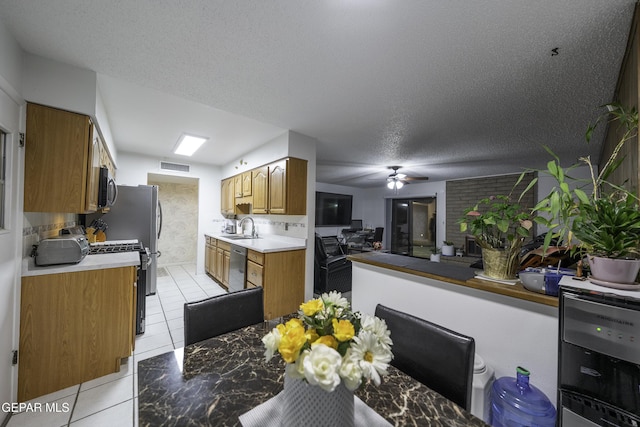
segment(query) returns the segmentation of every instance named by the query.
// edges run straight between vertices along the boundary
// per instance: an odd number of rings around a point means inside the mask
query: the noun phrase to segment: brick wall
[[[476,204],[480,199],[499,194],[508,195],[510,191],[516,201],[521,193],[536,175],[530,172],[512,192],[512,188],[519,178],[519,174],[449,181],[446,184],[446,240],[452,241],[457,248],[463,247],[465,243],[465,233],[461,233],[458,222],[466,209]],[[534,186],[523,198],[520,202],[522,206],[530,208],[534,206],[536,201],[537,186]],[[535,227],[531,236],[535,236]],[[442,246],[442,242],[437,242],[438,246]]]

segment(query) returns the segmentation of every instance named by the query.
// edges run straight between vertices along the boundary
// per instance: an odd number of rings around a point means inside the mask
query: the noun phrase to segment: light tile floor
[[[137,363],[141,360],[182,347],[184,343],[183,304],[187,301],[194,301],[227,292],[206,275],[195,274],[195,264],[163,267],[168,274],[158,277],[156,295],[146,297],[146,333],[136,338],[135,351],[133,355],[123,362],[120,372],[101,377],[30,401],[33,410],[13,414],[8,423],[8,427],[21,427],[32,426],[36,427],[87,426],[95,427],[108,426],[138,426],[137,406]],[[41,405],[40,411],[37,405]]]

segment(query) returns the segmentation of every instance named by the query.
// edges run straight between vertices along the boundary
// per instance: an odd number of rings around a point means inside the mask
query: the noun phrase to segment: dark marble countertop
[[[138,365],[138,388],[139,426],[240,426],[239,416],[276,395],[283,390],[284,362],[274,357],[268,364],[264,359],[264,351],[261,339],[269,329],[263,324],[252,326],[141,361]],[[357,390],[355,395],[395,426],[486,426],[483,422],[447,399],[392,367],[380,386],[366,385]]]

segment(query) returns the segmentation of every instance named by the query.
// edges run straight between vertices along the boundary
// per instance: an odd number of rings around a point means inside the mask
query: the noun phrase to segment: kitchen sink
[[[259,239],[260,237],[248,235],[222,235],[221,237],[232,240],[236,240],[255,239]]]

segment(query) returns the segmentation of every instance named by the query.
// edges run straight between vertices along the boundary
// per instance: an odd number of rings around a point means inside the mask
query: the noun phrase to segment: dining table
[[[276,325],[272,320],[253,325],[140,361],[138,365],[138,426],[242,426],[241,416],[278,395],[283,390],[285,366],[283,361],[275,356],[268,363],[265,359],[262,337]],[[382,377],[381,385],[365,383],[355,391],[355,396],[391,426],[457,426],[462,427],[487,426],[482,420],[394,367],[389,365],[388,374]],[[369,423],[366,427],[375,427]]]

